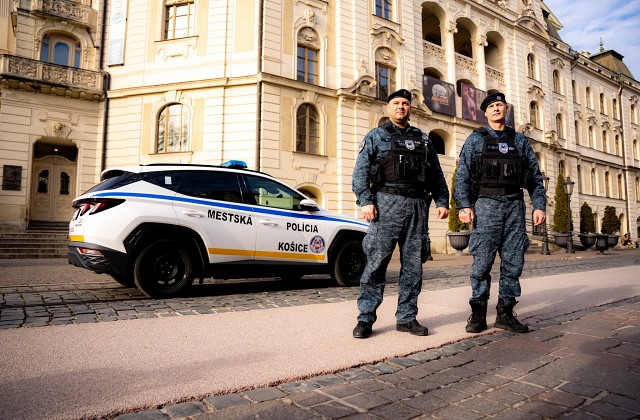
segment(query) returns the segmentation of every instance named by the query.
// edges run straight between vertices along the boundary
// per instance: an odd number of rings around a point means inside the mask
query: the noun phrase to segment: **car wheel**
[[[184,245],[174,240],[158,240],[147,245],[137,256],[134,267],[134,276],[135,284],[142,292],[151,297],[170,297],[178,294],[190,286],[193,281],[193,266],[190,255]]]
[[[353,239],[342,242],[334,257],[331,275],[338,285],[347,287],[359,285],[361,276],[366,265],[366,256],[363,251],[361,241]]]
[[[111,277],[117,282],[123,286],[128,287],[136,287],[135,281],[131,275],[113,275],[112,273]]]

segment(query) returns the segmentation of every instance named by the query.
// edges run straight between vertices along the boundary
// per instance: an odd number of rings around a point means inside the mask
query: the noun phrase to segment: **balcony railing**
[[[100,72],[59,65],[6,54],[1,54],[0,59],[0,75],[2,82],[10,88],[37,91],[91,100],[100,100],[103,96],[103,74]]]
[[[498,69],[488,65],[486,65],[486,74],[487,78],[490,78],[498,81],[499,82],[504,83],[504,73],[499,70]]]
[[[40,14],[51,16],[87,27],[95,27],[97,23],[97,13],[90,5],[86,5],[84,1],[62,0],[40,0],[30,1],[20,0],[19,7]]]
[[[456,68],[459,69],[469,70],[472,74],[477,74],[477,65],[476,61],[472,59],[462,55],[456,52],[455,56],[456,64]]]

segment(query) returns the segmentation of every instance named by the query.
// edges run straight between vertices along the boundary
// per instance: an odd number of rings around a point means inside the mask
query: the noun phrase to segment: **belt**
[[[510,195],[522,192],[521,188],[515,187],[489,188],[491,187],[480,187],[478,194],[481,195],[493,196],[498,195]]]
[[[403,196],[409,198],[425,198],[427,193],[423,190],[413,189],[404,189],[382,186],[377,188],[377,192],[383,192],[391,194]]]

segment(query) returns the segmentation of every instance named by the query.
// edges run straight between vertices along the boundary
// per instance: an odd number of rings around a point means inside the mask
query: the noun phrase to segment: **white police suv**
[[[75,211],[69,226],[69,262],[73,265],[109,275],[125,286],[136,286],[149,297],[168,297],[182,293],[197,277],[201,282],[206,278],[232,279],[248,277],[298,279],[306,274],[329,273],[340,286],[357,285],[366,262],[361,243],[368,227],[365,222],[321,209],[314,201],[267,174],[247,169],[243,161],[230,161],[220,166],[185,164],[155,164],[104,170],[100,183],[72,201]]]

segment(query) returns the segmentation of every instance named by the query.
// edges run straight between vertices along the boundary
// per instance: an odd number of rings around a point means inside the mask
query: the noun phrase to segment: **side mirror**
[[[315,201],[308,199],[302,199],[300,203],[302,210],[309,211],[319,211],[319,207],[317,203]]]

